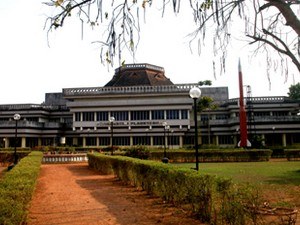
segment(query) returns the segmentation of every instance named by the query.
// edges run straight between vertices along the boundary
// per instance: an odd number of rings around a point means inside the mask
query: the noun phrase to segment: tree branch
[[[270,36],[280,43],[284,48],[284,49],[281,48],[277,46],[277,45],[270,41],[265,38],[257,36],[247,35],[246,36],[251,38],[254,39],[254,42],[249,43],[252,44],[256,42],[262,42],[269,45],[273,48],[280,53],[285,55],[289,57],[293,62],[296,66],[299,72],[300,72],[300,63],[294,55],[289,49],[287,45],[279,38],[277,36],[270,32],[265,29],[263,29],[263,33]]]
[[[270,2],[266,4],[269,4],[275,7],[281,12],[283,16],[286,20],[286,25],[289,26],[300,36],[300,21],[293,11],[290,6],[286,1],[282,0],[266,0],[266,1]]]

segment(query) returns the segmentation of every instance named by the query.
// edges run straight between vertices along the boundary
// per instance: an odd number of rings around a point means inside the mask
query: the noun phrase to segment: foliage
[[[300,60],[299,62],[300,50],[299,40],[300,32],[300,21],[297,12],[300,1],[284,0],[270,0],[258,1],[254,0],[248,1],[244,0],[228,1],[199,0],[195,1],[182,1],[178,0],[157,2],[141,0],[132,0],[134,1],[122,0],[108,2],[101,0],[96,1],[90,0],[48,0],[45,4],[51,7],[53,14],[48,17],[46,24],[50,31],[63,26],[66,20],[71,16],[76,15],[81,23],[90,25],[93,29],[107,27],[99,43],[101,44],[101,50],[100,55],[103,62],[113,64],[116,56],[119,60],[119,66],[125,62],[121,52],[125,49],[134,54],[140,38],[139,34],[140,30],[140,13],[143,12],[143,17],[146,22],[146,13],[153,4],[153,8],[160,8],[163,17],[167,6],[171,7],[175,14],[180,13],[180,7],[189,7],[195,23],[195,30],[190,34],[191,42],[191,50],[193,41],[197,42],[199,55],[201,53],[201,47],[205,46],[205,41],[211,40],[214,56],[220,58],[220,64],[223,71],[226,69],[226,60],[228,53],[228,47],[231,41],[243,37],[244,41],[254,47],[254,57],[258,54],[263,54],[266,58],[268,69],[268,77],[270,68],[276,70],[280,68],[282,73],[288,76],[289,63],[292,62],[300,72]],[[211,59],[214,71],[216,66],[215,59]],[[275,50],[278,54],[272,54]]]
[[[240,162],[261,161],[267,161],[271,158],[272,151],[267,149],[263,150],[251,150],[228,149],[224,150],[199,150],[199,161],[202,162]],[[177,150],[179,151],[168,151],[167,156],[171,162],[195,162],[195,151]],[[150,159],[158,161],[162,159],[163,155],[163,151],[156,151],[150,153]]]
[[[209,111],[209,110],[213,110],[217,108],[217,105],[212,103],[215,101],[210,97],[208,96],[203,96],[198,100],[197,105],[197,110],[198,112],[202,112],[206,110]]]
[[[0,224],[5,224],[9,225],[22,224],[26,221],[27,209],[29,203],[31,199],[39,173],[41,163],[42,159],[42,152],[31,152],[28,156],[24,158],[11,170],[4,175],[0,182]]]
[[[265,140],[262,135],[252,135],[250,140],[251,144],[251,148],[256,148],[254,149],[261,148],[259,149],[265,148],[264,146],[264,142]]]
[[[194,170],[177,168],[161,163],[150,161],[117,156],[112,157],[100,154],[88,154],[90,167],[95,169],[102,173],[114,173],[121,181],[135,186],[144,190],[149,194],[160,197],[167,201],[179,206],[183,206],[202,221],[212,224],[224,224],[223,221],[228,222],[225,224],[243,224],[252,217],[245,212],[245,203],[252,205],[258,203],[252,198],[253,194],[247,189],[238,189],[229,179],[219,178],[212,175],[204,175]]]
[[[300,160],[300,149],[285,149],[284,152],[286,156],[289,161],[298,160]]]
[[[292,84],[289,88],[288,96],[292,99],[296,100],[300,100],[300,83],[296,83],[298,84],[293,85]]]
[[[211,86],[212,85],[212,81],[210,80],[206,80],[204,81],[200,81],[197,83],[201,86]]]
[[[144,146],[135,146],[127,149],[125,149],[126,153],[125,151],[125,156],[136,158],[143,159],[148,159],[150,155],[150,151]]]
[[[14,160],[14,151],[13,149],[9,151],[4,150],[6,151],[0,151],[0,163],[12,163]],[[17,155],[18,159],[20,159],[25,157],[31,152],[27,151],[17,151]]]

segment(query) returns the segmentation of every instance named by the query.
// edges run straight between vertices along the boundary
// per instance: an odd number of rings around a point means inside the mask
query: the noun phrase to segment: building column
[[[150,145],[152,148],[153,144],[153,136],[150,136]]]
[[[216,142],[216,146],[219,146],[219,136],[217,134],[215,137]]]
[[[96,146],[99,147],[100,146],[100,142],[99,137],[96,137]]]
[[[21,146],[22,148],[26,148],[26,137],[22,137],[21,140]]]
[[[38,146],[42,146],[42,140],[39,136],[38,141]]]
[[[5,148],[9,148],[10,140],[8,137],[5,137],[4,140],[4,144]]]
[[[286,147],[286,135],[284,132],[282,135],[282,143],[283,147]]]
[[[85,146],[86,148],[86,137],[83,137],[83,141],[82,139],[83,143],[82,144],[84,148]]]
[[[182,148],[183,146],[183,136],[179,136],[179,148]]]
[[[134,137],[130,136],[130,146],[133,146],[133,138]]]

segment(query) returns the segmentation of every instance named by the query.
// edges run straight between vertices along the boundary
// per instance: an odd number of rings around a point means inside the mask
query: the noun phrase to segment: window
[[[129,146],[130,144],[130,138],[128,137],[113,137],[113,145],[122,146]]]
[[[257,117],[266,117],[270,116],[270,112],[254,112],[254,116]]]
[[[146,136],[148,137],[144,136],[134,136],[133,139],[133,145],[149,145],[150,143],[150,137]]]
[[[149,111],[132,111],[131,114],[131,120],[149,120]]]
[[[166,116],[167,118],[165,119],[179,119],[179,110],[167,110],[166,112]]]
[[[75,121],[81,121],[81,113],[80,112],[76,112],[75,115]]]
[[[275,111],[274,113],[273,111],[273,116],[281,117],[288,116],[288,112],[284,111]]]
[[[152,113],[152,120],[163,120],[164,118],[164,110],[154,110],[150,113]]]
[[[169,147],[173,148],[171,147],[174,145],[179,145],[179,137],[177,136],[173,136],[173,134],[169,136],[168,139],[168,143]]]
[[[181,110],[181,119],[188,119],[188,110]]]
[[[206,114],[202,114],[201,117],[201,121],[204,121],[202,122],[207,121],[209,120],[209,116]]]
[[[95,137],[87,137],[86,140],[86,145],[89,146],[96,146],[97,144],[97,138]]]
[[[219,144],[222,144],[220,145],[225,144],[234,144],[234,141],[232,136],[230,135],[220,135],[219,138]]]
[[[83,121],[94,121],[94,112],[83,112]]]
[[[216,120],[224,120],[229,118],[228,115],[224,114],[217,114],[216,116]]]
[[[99,121],[108,121],[108,112],[97,112],[96,115],[96,120]]]
[[[121,121],[128,120],[128,111],[114,111],[116,112],[111,112],[111,116],[115,118],[116,121]]]
[[[164,136],[154,136],[153,139],[153,145],[164,145]]]
[[[110,145],[110,137],[100,137],[99,140],[99,145],[102,146],[106,146]]]

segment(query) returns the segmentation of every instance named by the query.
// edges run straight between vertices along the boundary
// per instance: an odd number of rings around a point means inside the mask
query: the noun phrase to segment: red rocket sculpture
[[[239,104],[240,109],[239,109],[240,127],[240,141],[238,144],[239,147],[248,147],[251,145],[247,138],[248,134],[247,133],[247,122],[245,106],[244,101],[243,88],[242,73],[240,59],[239,60],[238,66],[239,84],[239,89],[240,93]]]

